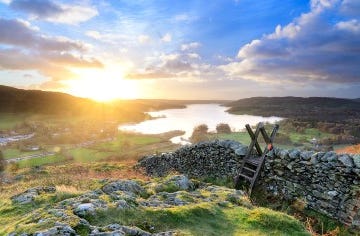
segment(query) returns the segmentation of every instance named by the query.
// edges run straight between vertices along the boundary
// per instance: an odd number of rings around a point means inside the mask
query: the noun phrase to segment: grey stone
[[[145,192],[144,188],[137,183],[136,181],[130,180],[121,180],[107,184],[102,187],[102,189],[105,193],[109,194],[113,192],[120,191],[118,190],[124,191],[131,192],[135,194],[141,194]]]
[[[347,167],[353,167],[354,165],[353,160],[350,156],[345,154],[346,155],[343,155],[339,156],[339,161],[344,165]]]
[[[248,148],[243,146],[239,148],[238,147],[235,151],[235,154],[239,156],[245,156],[247,152],[247,150]]]
[[[353,155],[353,161],[355,166],[360,169],[360,154],[357,154]]]
[[[295,149],[296,150],[291,151],[289,154],[290,159],[294,160],[295,159],[299,158],[300,154],[300,151]]]
[[[84,204],[79,204],[74,210],[74,214],[79,215],[77,216],[83,217],[87,215],[87,214],[91,214],[95,213],[95,208],[94,204],[90,203],[82,203]]]
[[[46,187],[39,186],[41,187],[37,187],[31,188],[20,194],[11,197],[11,199],[14,203],[25,204],[33,202],[35,200],[36,196],[46,193],[54,193],[56,190],[56,188],[52,186],[44,186]]]
[[[117,231],[107,232],[101,232],[91,233],[90,236],[124,236],[127,234],[121,230],[115,230]]]
[[[58,224],[60,225],[56,225],[53,227],[43,231],[39,231],[34,233],[34,236],[73,236],[77,235],[75,230],[70,227],[69,225],[65,224]]]
[[[338,192],[333,190],[334,191],[328,191],[327,194],[332,198],[338,195],[339,193]]]

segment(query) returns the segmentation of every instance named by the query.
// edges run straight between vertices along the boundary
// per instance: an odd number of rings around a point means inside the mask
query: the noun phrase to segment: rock
[[[295,159],[299,158],[300,155],[300,151],[298,150],[294,150],[290,152],[289,155],[290,159],[295,160]]]
[[[122,226],[121,228],[124,233],[128,236],[151,236],[152,234],[142,230],[139,228],[138,227],[134,227]]]
[[[353,155],[353,161],[355,166],[360,169],[360,154],[357,154]]]
[[[38,195],[46,193],[54,193],[56,190],[56,188],[51,186],[47,186],[43,187],[40,186],[40,187],[31,188],[20,194],[11,197],[11,199],[13,202],[14,203],[25,204],[33,202]]]
[[[84,204],[79,204],[74,210],[74,214],[79,215],[77,216],[83,217],[89,214],[91,214],[95,213],[95,206],[91,203],[82,203]]]
[[[70,227],[69,225],[65,224],[58,224],[53,227],[43,231],[36,232],[32,235],[37,236],[73,236],[77,235],[75,230]]]
[[[118,200],[116,204],[117,209],[127,209],[132,207],[124,200]]]
[[[354,164],[353,160],[350,156],[345,154],[346,155],[342,155],[339,157],[339,161],[344,165],[347,167],[351,167],[350,168],[354,166]]]
[[[327,194],[332,198],[338,195],[339,193],[336,191],[328,191]]]
[[[102,187],[102,189],[105,193],[110,194],[113,192],[119,191],[119,190],[133,193],[137,195],[143,194],[145,191],[146,190],[135,181],[133,180],[121,180],[107,184]]]
[[[307,161],[311,159],[311,157],[313,154],[313,152],[301,152],[300,156],[302,160],[303,160]]]
[[[115,230],[117,231],[107,232],[101,232],[91,233],[90,236],[124,236],[126,235],[123,231],[119,230]]]
[[[244,146],[241,147],[236,149],[235,150],[235,154],[239,156],[245,156],[247,153],[248,148]]]
[[[193,189],[194,185],[191,180],[190,180],[184,175],[174,175],[176,176],[172,176],[168,179],[162,183],[158,184],[155,188],[156,191],[159,192],[163,191],[168,192],[173,192],[181,190],[188,190]]]
[[[164,232],[152,234],[154,236],[173,236],[177,235],[176,232],[172,231],[166,231],[168,232]]]

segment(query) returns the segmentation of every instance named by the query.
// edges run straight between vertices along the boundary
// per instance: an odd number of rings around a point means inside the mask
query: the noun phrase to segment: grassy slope
[[[124,225],[134,224],[146,229],[150,226],[154,228],[156,232],[171,230],[176,230],[180,232],[180,235],[309,235],[301,224],[292,217],[282,213],[273,211],[265,208],[257,208],[249,209],[242,207],[220,207],[214,204],[206,203],[201,203],[188,206],[175,207],[166,209],[119,210],[113,209],[109,211],[100,212],[96,217],[90,218],[90,222],[96,225],[104,226],[108,224],[116,222]]]
[[[155,226],[154,231],[175,230],[182,235],[309,235],[302,224],[294,218],[285,214],[264,208],[255,207],[250,209],[240,206],[233,205],[221,207],[214,203],[203,203],[165,209],[152,209],[136,208],[129,210],[121,210],[111,209],[99,213],[94,217],[89,218],[90,222],[95,225],[101,226],[116,222],[128,225],[135,225],[146,230],[151,226]],[[103,184],[101,179],[128,179],[135,178],[144,180],[148,178],[133,169],[131,163],[94,163],[90,164],[76,164],[62,165],[54,167],[48,166],[41,171],[35,172],[30,169],[21,170],[18,174],[22,174],[24,179],[9,185],[1,186],[0,199],[0,235],[12,232],[19,224],[23,228],[33,231],[39,230],[42,228],[34,228],[39,219],[47,215],[46,210],[59,201],[79,195],[89,190],[98,188]],[[47,186],[50,185],[56,186],[58,191],[41,197],[32,204],[22,205],[12,204],[9,198],[13,195],[35,186]]]

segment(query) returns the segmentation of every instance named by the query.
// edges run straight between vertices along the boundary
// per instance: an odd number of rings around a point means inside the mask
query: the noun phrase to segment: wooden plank
[[[255,147],[259,155],[262,155],[262,150],[260,146],[257,141],[258,135],[256,131],[262,127],[263,127],[263,124],[260,122],[257,126],[255,133],[255,135],[253,132],[250,126],[251,125],[246,124],[246,126],[245,126],[250,136],[252,141],[255,140]],[[251,144],[249,147],[250,148]]]

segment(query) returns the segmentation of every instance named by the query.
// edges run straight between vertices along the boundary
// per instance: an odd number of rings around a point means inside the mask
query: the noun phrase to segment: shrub
[[[191,134],[190,141],[193,143],[195,143],[203,141],[207,141],[210,139],[207,137],[208,131],[208,126],[206,124],[202,124],[197,126],[196,126],[193,131],[192,136]]]
[[[10,172],[14,173],[18,171],[20,168],[20,164],[17,162],[11,162],[9,166],[9,168]]]
[[[229,125],[225,123],[221,123],[216,126],[217,133],[231,133],[231,129]]]

